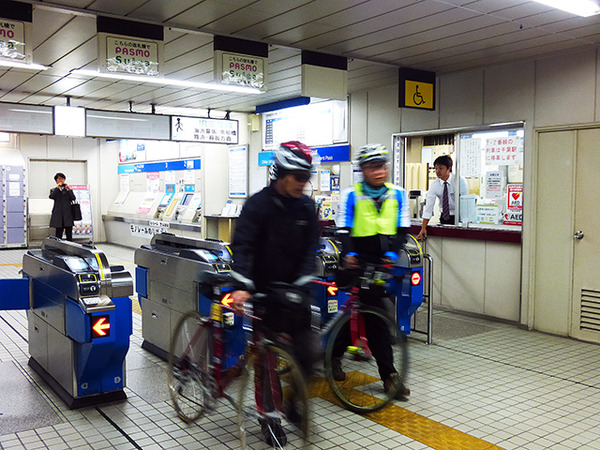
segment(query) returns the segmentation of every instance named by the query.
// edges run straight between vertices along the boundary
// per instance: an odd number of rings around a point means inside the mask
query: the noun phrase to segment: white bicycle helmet
[[[274,159],[274,163],[270,170],[269,175],[272,180],[276,180],[283,172],[290,171],[309,171],[312,169],[313,149],[298,141],[288,141],[290,142],[281,143],[279,149],[275,152]]]
[[[367,163],[376,162],[387,163],[389,160],[389,153],[385,145],[379,144],[369,144],[360,148],[358,159],[358,163],[361,167]]]

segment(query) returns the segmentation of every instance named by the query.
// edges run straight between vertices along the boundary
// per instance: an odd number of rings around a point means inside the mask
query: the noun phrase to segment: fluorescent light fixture
[[[23,63],[15,61],[0,60],[0,66],[5,67],[11,67],[25,69],[41,71],[42,70],[47,70],[50,68],[49,67],[38,64],[31,64]]]
[[[0,142],[10,142],[10,133],[2,132],[0,132]]]
[[[264,92],[254,88],[239,86],[224,85],[208,83],[203,83],[169,79],[161,77],[156,77],[100,72],[94,70],[82,69],[73,69],[70,73],[87,76],[127,81],[138,83],[147,83],[165,86],[171,86],[198,89],[201,90],[216,90],[228,92],[251,94],[260,94]]]
[[[145,119],[139,119],[123,117],[109,116],[96,115],[88,114],[89,115],[86,117],[95,118],[106,120],[130,121],[139,122],[147,122],[147,120]]]
[[[54,106],[54,134],[58,135],[74,137],[85,137],[85,109],[81,107],[61,106]]]
[[[533,0],[539,3],[549,6],[577,15],[584,17],[600,14],[600,6],[597,1],[591,0]]]

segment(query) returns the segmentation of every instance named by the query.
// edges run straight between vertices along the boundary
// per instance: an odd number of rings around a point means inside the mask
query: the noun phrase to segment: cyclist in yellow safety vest
[[[396,262],[399,251],[403,246],[410,226],[410,215],[408,201],[404,189],[387,182],[389,175],[389,160],[387,148],[380,144],[371,144],[360,148],[358,161],[364,180],[343,191],[341,198],[336,223],[338,227],[349,232],[345,235],[341,234],[342,246],[342,267],[357,272],[366,263]],[[366,333],[370,348],[377,362],[379,373],[387,392],[399,380],[398,373],[394,367],[391,337],[386,327],[369,326],[366,322]],[[379,289],[361,290],[360,296],[363,304],[376,306],[385,310],[392,306],[383,286]],[[339,341],[334,350],[333,371],[335,380],[342,381],[346,378],[341,366],[341,359],[334,356],[343,354],[345,342]],[[396,397],[400,399],[404,399],[411,393],[405,386],[401,386]]]

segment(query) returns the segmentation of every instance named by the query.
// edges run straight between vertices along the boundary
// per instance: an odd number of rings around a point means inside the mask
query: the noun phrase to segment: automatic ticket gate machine
[[[142,246],[135,251],[136,275],[136,287],[142,310],[142,330],[143,342],[141,347],[166,360],[170,347],[171,337],[180,317],[188,311],[196,311],[207,318],[211,312],[213,288],[206,280],[205,273],[221,273],[226,274],[231,272],[231,253],[228,246],[224,242],[213,240],[204,240],[177,236],[167,233],[154,235],[150,244]],[[234,339],[232,335],[241,330],[241,319],[236,316],[226,331],[225,340]]]
[[[393,268],[393,274],[399,277],[388,282],[387,290],[389,294],[395,297],[396,317],[399,328],[404,334],[409,334],[411,330],[411,318],[423,301],[423,252],[418,242],[410,236],[406,245],[399,253],[399,258]],[[324,281],[331,282],[335,281],[334,275],[339,265],[340,244],[334,239],[321,236],[320,245],[317,252],[317,277]],[[315,285],[315,305],[319,307],[321,316],[321,326],[328,322],[346,300],[349,292],[339,291],[337,287]]]
[[[30,365],[54,390],[71,409],[125,398],[125,359],[129,346],[129,339],[132,332],[132,306],[130,296],[133,292],[132,277],[120,266],[110,266],[104,253],[91,246],[64,241],[51,237],[44,240],[40,250],[30,250],[23,258],[23,274],[29,281],[29,301],[28,322]]]
[[[339,264],[339,244],[334,239],[326,237],[321,237],[317,251],[317,268],[316,277],[322,281],[331,282],[336,281],[334,276]],[[316,284],[313,286],[314,294],[314,304],[320,309],[321,322],[321,326],[328,322],[332,316],[336,313],[345,299],[345,294],[339,291],[336,286],[325,286]]]
[[[400,330],[405,334],[409,334],[411,330],[411,319],[413,315],[423,302],[423,262],[424,256],[420,245],[416,239],[409,234],[407,245],[400,251],[398,261],[394,264],[393,274],[402,277],[400,278],[391,280],[388,285],[388,292],[396,297],[396,319]]]

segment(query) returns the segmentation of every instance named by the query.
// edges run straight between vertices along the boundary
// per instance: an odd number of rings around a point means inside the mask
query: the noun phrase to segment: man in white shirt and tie
[[[432,184],[427,192],[425,205],[422,216],[423,218],[422,226],[417,238],[427,237],[427,226],[433,214],[434,207],[437,197],[440,201],[440,208],[441,212],[440,223],[445,224],[455,224],[456,200],[455,192],[457,187],[457,182],[456,177],[452,172],[453,162],[449,155],[444,155],[437,158],[434,162],[434,166],[437,178]],[[468,182],[461,176],[459,191],[461,195],[467,195],[469,192]]]

